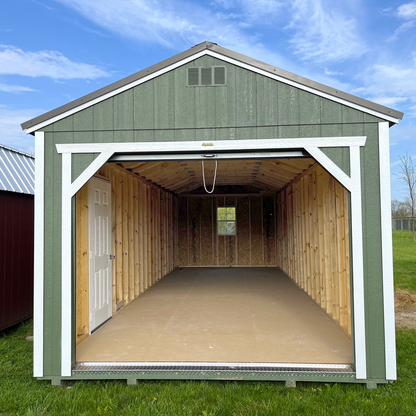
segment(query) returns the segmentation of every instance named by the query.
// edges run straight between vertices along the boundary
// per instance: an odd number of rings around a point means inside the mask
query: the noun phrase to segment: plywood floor
[[[278,268],[188,268],[174,271],[147,291],[92,335],[78,345],[76,357],[78,362],[93,361],[134,361],[192,361],[237,362],[352,363],[351,339],[331,321],[321,309]]]

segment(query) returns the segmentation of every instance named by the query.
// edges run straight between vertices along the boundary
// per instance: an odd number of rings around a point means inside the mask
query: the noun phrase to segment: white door
[[[89,240],[90,262],[89,285],[90,323],[89,327],[90,333],[108,319],[112,316],[112,282],[111,261],[110,257],[111,249],[111,186],[109,182],[96,178],[92,178],[89,182]]]

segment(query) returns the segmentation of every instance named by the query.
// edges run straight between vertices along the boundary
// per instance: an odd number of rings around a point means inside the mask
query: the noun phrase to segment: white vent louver
[[[212,67],[197,67],[187,68],[187,87],[208,86],[226,86],[226,67],[222,66],[214,66]]]

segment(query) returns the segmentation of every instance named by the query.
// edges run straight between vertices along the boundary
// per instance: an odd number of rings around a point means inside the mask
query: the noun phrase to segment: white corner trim
[[[43,377],[44,373],[44,361],[43,357],[44,351],[44,132],[35,132],[35,194],[34,198],[35,204],[34,208],[35,214],[35,226],[34,230],[35,234],[34,255],[34,295],[33,320],[34,328],[33,377]]]
[[[352,242],[352,263],[353,285],[354,331],[355,353],[356,379],[367,379],[366,346],[365,319],[364,273],[363,264],[363,243],[362,210],[361,177],[360,146],[354,146],[350,148],[350,167],[352,188],[351,191],[351,220]]]
[[[61,317],[61,376],[71,376],[72,372],[72,363],[71,359],[72,355],[72,283],[72,272],[71,268],[72,254],[72,220],[71,169],[71,154],[63,154],[62,159],[62,232],[61,238],[62,240],[61,279],[61,306],[62,310]]]
[[[384,319],[386,380],[397,380],[395,324],[394,312],[394,288],[393,265],[392,231],[391,212],[390,166],[389,133],[389,126],[387,122],[379,123],[379,149],[380,171],[380,188],[381,222],[382,255],[383,271],[383,287]]]
[[[206,55],[222,60],[275,80],[325,98],[332,101],[337,102],[383,119],[387,120],[396,124],[400,121],[397,119],[348,101],[314,89],[307,86],[270,73],[261,69],[244,63],[234,59],[210,50],[204,50],[198,53],[173,64],[138,80],[119,88],[104,95],[49,119],[48,120],[31,127],[26,130],[27,134],[31,133],[44,127],[78,112],[136,86],[148,81],[187,63]]]
[[[122,153],[128,153],[137,152],[144,153],[157,152],[168,153],[172,151],[178,152],[185,151],[199,151],[207,153],[215,153],[216,151],[235,150],[289,149],[311,147],[337,147],[364,146],[366,141],[366,136],[348,136],[350,137],[299,138],[277,139],[279,138],[267,139],[233,140],[213,141],[192,141],[160,142],[100,143],[64,144],[57,144],[56,146],[58,153],[99,153],[103,152]],[[206,147],[206,143],[211,144]]]

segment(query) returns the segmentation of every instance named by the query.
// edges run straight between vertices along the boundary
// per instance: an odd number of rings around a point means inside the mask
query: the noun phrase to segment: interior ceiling
[[[286,159],[272,159],[218,160],[216,187],[227,186],[249,186],[257,188],[261,191],[275,192],[281,189],[296,177],[315,163],[313,158],[288,158]],[[203,187],[202,163],[199,161],[132,162],[120,163],[124,168],[177,194],[188,193]],[[214,160],[206,160],[205,165],[205,176],[207,188],[211,190],[215,166]]]

